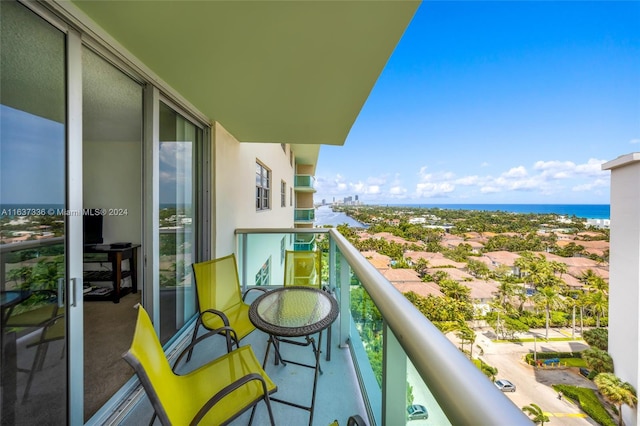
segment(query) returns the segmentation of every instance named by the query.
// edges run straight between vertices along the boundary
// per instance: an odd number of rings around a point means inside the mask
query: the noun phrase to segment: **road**
[[[477,356],[477,345],[482,348],[483,354],[480,358],[488,364],[498,369],[498,378],[507,379],[517,386],[516,392],[506,392],[505,396],[520,408],[533,403],[538,405],[550,416],[550,425],[577,426],[598,425],[594,421],[586,416],[577,405],[565,398],[558,399],[558,395],[551,386],[555,384],[564,384],[596,388],[592,381],[586,379],[578,373],[577,368],[555,369],[535,369],[523,361],[525,354],[534,351],[534,345],[537,352],[564,352],[585,350],[588,346],[582,341],[553,341],[545,342],[542,338],[534,342],[520,343],[495,343],[490,339],[494,336],[488,331],[477,331],[477,337],[474,347],[474,356]],[[409,362],[408,369],[408,381],[413,387],[414,403],[426,406],[429,412],[429,419],[412,421],[407,424],[414,426],[430,425],[439,426],[451,425],[425,385],[413,366]],[[571,332],[555,330],[553,337],[571,337]],[[456,333],[449,333],[448,338],[457,345]],[[544,336],[544,330],[532,330],[539,336]]]
[[[492,343],[490,333],[478,333],[476,344],[482,347],[484,353],[481,357],[486,363],[499,369],[497,378],[507,379],[516,385],[517,391],[504,394],[519,407],[523,407],[532,403],[539,405],[550,417],[550,424],[569,426],[598,425],[594,421],[584,415],[577,405],[566,399],[559,400],[557,394],[551,386],[555,384],[565,384],[596,388],[592,382],[579,375],[576,368],[558,369],[535,369],[523,361],[524,355],[534,350],[534,343]],[[584,342],[578,341],[565,342],[557,341],[544,342],[541,338],[535,344],[538,353],[551,351],[555,352],[578,351],[588,347]],[[537,335],[543,335],[542,331]]]

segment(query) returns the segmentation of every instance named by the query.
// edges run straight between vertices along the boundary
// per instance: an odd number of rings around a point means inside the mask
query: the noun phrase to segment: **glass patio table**
[[[258,297],[251,305],[249,311],[249,318],[256,327],[270,335],[262,367],[265,368],[272,343],[275,351],[275,363],[282,362],[285,366],[287,362],[301,366],[314,369],[314,374],[311,406],[305,406],[291,402],[278,399],[272,397],[271,400],[310,411],[309,425],[312,425],[318,374],[322,372],[320,366],[320,350],[322,339],[322,332],[329,327],[337,319],[339,311],[338,304],[331,294],[316,288],[297,286],[289,286],[270,291]],[[285,359],[280,355],[279,346],[280,342],[304,346],[311,345],[315,356],[315,366]],[[305,337],[304,342],[288,339],[293,337]],[[314,334],[318,334],[318,342],[317,347],[315,341]]]

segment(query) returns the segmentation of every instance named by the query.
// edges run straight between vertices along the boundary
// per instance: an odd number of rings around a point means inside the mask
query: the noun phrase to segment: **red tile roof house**
[[[429,266],[434,268],[451,267],[455,268],[462,269],[466,267],[466,263],[461,262],[457,262],[447,258],[441,253],[428,252],[418,251],[405,251],[404,257],[407,261],[411,260],[416,261],[421,258],[427,261]]]
[[[387,270],[385,269],[390,269],[390,265],[391,259],[390,257],[379,253],[375,251],[364,251],[360,253],[374,266],[374,267],[380,271]]]
[[[505,265],[511,268],[513,274],[518,274],[519,272],[517,267],[515,267],[515,261],[522,256],[515,253],[504,251],[497,251],[493,252],[489,252],[485,253],[481,256],[474,259],[484,263],[492,270],[494,270],[501,265]]]
[[[431,296],[440,297],[444,296],[439,287],[436,283],[432,282],[422,282],[418,283],[414,282],[394,283],[392,282],[393,286],[399,291],[404,294],[409,292],[413,292],[420,296],[424,297]]]

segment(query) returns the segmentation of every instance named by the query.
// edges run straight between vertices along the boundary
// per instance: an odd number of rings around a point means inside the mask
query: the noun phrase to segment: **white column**
[[[611,170],[611,202],[610,270],[609,321],[609,352],[613,357],[616,376],[633,385],[636,390],[640,389],[639,373],[640,353],[640,153],[633,153],[622,156],[603,165],[603,170]],[[638,425],[640,419],[637,409],[632,410],[627,406],[623,406],[623,417],[626,425]]]

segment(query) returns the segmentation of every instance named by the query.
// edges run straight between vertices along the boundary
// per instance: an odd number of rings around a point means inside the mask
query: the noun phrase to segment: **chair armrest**
[[[244,301],[248,293],[253,290],[261,291],[261,292],[265,293],[269,290],[259,287],[251,287],[245,291],[242,297],[243,302]]]
[[[218,310],[212,309],[206,309],[200,313],[200,319],[206,313],[211,313],[211,314],[219,316],[222,320],[224,324],[224,326],[229,327],[230,323],[225,313],[223,312]]]
[[[207,338],[217,334],[224,333],[227,343],[227,353],[231,352],[233,343],[235,343],[236,347],[239,348],[238,338],[234,329],[230,327],[226,326],[208,332],[203,335],[199,337],[191,343],[184,349],[182,351],[177,358],[173,366],[173,372],[177,374],[175,370],[182,358],[192,349],[199,343]],[[230,340],[233,339],[233,342]]]
[[[267,385],[263,377],[257,373],[252,373],[247,375],[246,375],[228,385],[217,393],[205,403],[193,419],[190,424],[195,425],[199,424],[200,422],[211,408],[226,396],[228,395],[242,386],[254,380],[260,381],[262,385],[265,398],[268,398],[268,392]]]

